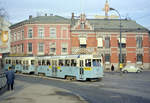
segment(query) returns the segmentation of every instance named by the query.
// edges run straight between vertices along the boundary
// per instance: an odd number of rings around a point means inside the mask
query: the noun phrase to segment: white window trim
[[[49,27],[49,32],[50,38],[58,38],[57,37],[57,30],[55,27],[51,27],[50,29]],[[54,37],[51,35],[51,29],[55,29],[55,34],[56,36]]]
[[[28,37],[26,38],[30,38],[29,36],[29,30],[32,29],[32,37],[30,37],[33,38],[33,28],[28,28],[27,35]]]
[[[43,42],[39,42],[41,43],[38,43],[38,54],[44,54],[45,46]],[[39,49],[39,44],[42,43],[43,43],[43,52],[40,52]]]
[[[45,32],[43,27],[39,27],[38,30],[38,37],[40,38],[44,38],[44,36]],[[39,34],[39,30],[42,29],[42,37],[41,34]]]
[[[88,44],[86,42],[86,38],[79,38],[80,42],[80,44]]]
[[[97,47],[103,47],[103,39],[101,38],[97,38]]]
[[[28,49],[29,45],[28,44],[31,42],[27,43],[27,47],[28,54],[32,54],[33,51],[33,42],[32,45],[32,51],[30,53],[29,51],[29,47]]]

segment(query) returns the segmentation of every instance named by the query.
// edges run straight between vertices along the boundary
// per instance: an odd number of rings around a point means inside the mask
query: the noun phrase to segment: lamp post
[[[109,8],[110,12],[111,10],[116,11],[119,16],[120,21],[120,44],[119,42],[120,46],[119,44],[120,48],[120,60],[119,61],[120,69],[122,69],[122,47],[121,42],[122,44],[121,40],[122,36],[122,32],[121,31],[122,31],[121,26],[121,16],[118,10],[117,10],[113,8]]]

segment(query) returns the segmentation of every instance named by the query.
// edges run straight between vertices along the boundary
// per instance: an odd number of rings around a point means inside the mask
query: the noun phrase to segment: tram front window
[[[100,66],[100,64],[101,60],[99,59],[93,59],[92,64],[93,62],[93,66]]]
[[[91,59],[86,59],[85,62],[85,66],[90,67],[91,67]]]

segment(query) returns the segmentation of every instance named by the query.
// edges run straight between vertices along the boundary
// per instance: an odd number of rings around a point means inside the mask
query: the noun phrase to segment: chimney
[[[45,13],[45,16],[47,16],[47,13]]]
[[[32,19],[32,15],[29,15],[29,19]]]
[[[71,19],[74,19],[74,13],[72,13],[72,15]]]

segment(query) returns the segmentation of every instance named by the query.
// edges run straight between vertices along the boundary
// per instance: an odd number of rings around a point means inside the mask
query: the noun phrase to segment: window
[[[137,62],[142,62],[143,60],[143,58],[142,54],[137,54]]]
[[[55,52],[56,54],[56,42],[51,42],[50,45],[50,53],[54,54]]]
[[[90,67],[91,67],[91,59],[86,59],[85,62],[85,66]]]
[[[59,62],[59,66],[64,66],[64,61],[60,59]]]
[[[28,52],[32,52],[32,43],[28,43]]]
[[[33,34],[32,28],[29,28],[28,31],[28,38],[32,38],[32,34]]]
[[[22,45],[21,48],[22,46],[21,50],[22,48],[22,54],[24,51],[24,44],[20,44]]]
[[[68,45],[67,43],[62,43],[62,53],[67,53],[67,49]]]
[[[17,34],[17,40],[20,40],[21,39],[20,30]]]
[[[44,52],[44,43],[39,43],[38,48],[38,52]]]
[[[122,48],[126,48],[126,38],[121,38],[121,46]],[[118,38],[118,46],[120,49],[120,38]]]
[[[86,48],[86,38],[80,38],[80,48]]]
[[[110,37],[105,37],[105,48],[110,48]]]
[[[65,53],[67,52],[67,48],[62,48],[62,52]]]
[[[82,29],[86,28],[85,27],[85,23],[81,22],[80,27]]]
[[[50,28],[50,37],[55,38],[56,38],[56,28]]]
[[[39,28],[38,31],[38,37],[43,38],[44,36],[44,28]]]
[[[14,41],[16,41],[16,35],[18,34],[14,33]]]
[[[50,48],[50,52],[55,53],[56,49],[54,48]]]
[[[138,37],[137,36],[136,41],[137,48],[142,48],[142,37]]]
[[[71,66],[76,66],[77,65],[77,61],[74,59],[72,59],[71,62]]]
[[[22,41],[24,38],[24,30],[22,30]]]
[[[31,60],[31,65],[34,65],[35,61],[33,60]]]
[[[105,54],[105,62],[110,62],[110,54]]]
[[[102,48],[103,46],[103,42],[102,38],[97,38],[97,47]]]
[[[65,66],[70,66],[70,60],[65,60]]]
[[[93,66],[101,66],[101,59],[93,59],[92,64],[93,62]]]
[[[126,54],[122,54],[122,63],[126,63]],[[120,60],[120,53],[119,55],[119,62]]]

